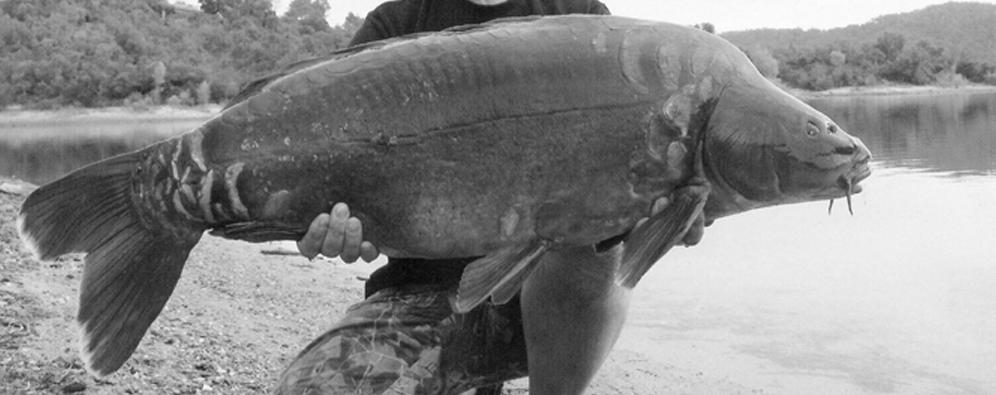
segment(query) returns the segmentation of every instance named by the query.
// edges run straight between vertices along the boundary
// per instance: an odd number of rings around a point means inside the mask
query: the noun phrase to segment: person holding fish
[[[402,39],[369,43],[296,64],[249,84],[217,115],[188,133],[86,166],[34,190],[22,204],[17,224],[22,241],[44,261],[72,252],[86,253],[76,320],[81,330],[80,360],[98,378],[114,373],[127,362],[172,295],[190,253],[205,233],[243,241],[302,240],[301,252],[371,258],[379,247],[390,256],[448,259],[444,261],[397,260],[372,276],[369,299],[353,307],[337,327],[311,344],[288,368],[280,392],[452,393],[486,386],[529,373],[532,394],[582,392],[616,340],[634,285],[675,244],[695,242],[705,221],[774,205],[849,197],[871,173],[869,149],[826,116],[767,81],[739,48],[716,36],[687,26],[604,15],[576,15],[541,18],[517,18]],[[433,15],[450,15],[460,8],[437,9],[413,0],[388,2],[406,25],[425,28]],[[574,11],[555,2],[510,3],[508,15]],[[469,9],[464,23],[497,16]],[[347,202],[354,211],[341,206],[322,221],[335,202]],[[458,257],[480,257],[465,265]]]
[[[285,372],[277,393],[299,393],[305,389],[321,388],[332,383],[378,383],[388,386],[407,381],[406,394],[479,387],[478,393],[500,394],[503,381],[530,375],[530,394],[582,393],[606,357],[619,334],[629,303],[630,289],[616,285],[613,273],[619,264],[621,236],[596,246],[548,252],[523,287],[521,296],[504,305],[485,303],[466,314],[454,314],[448,299],[455,293],[466,265],[478,257],[447,260],[431,260],[389,258],[387,264],[375,271],[365,285],[366,301],[353,305],[341,324],[311,344]],[[401,0],[384,3],[368,15],[351,42],[351,46],[412,33],[442,30],[454,26],[479,23],[502,17],[571,13],[610,14],[606,6],[596,0]],[[298,245],[301,254],[311,259],[320,254],[352,263],[359,259],[370,262],[380,254],[376,247],[362,238],[362,225],[343,202],[336,204],[330,213],[317,216]],[[413,356],[403,363],[397,358],[357,358],[370,342],[386,348],[409,347],[394,352]],[[701,238],[704,220],[698,222],[684,239],[684,244],[693,245]],[[430,340],[415,347],[397,343],[398,336]],[[331,343],[357,346],[351,351],[335,348],[333,353],[323,346]],[[668,201],[662,197],[654,206],[654,213],[663,210]],[[336,365],[339,369],[315,369],[315,365]],[[391,372],[372,380],[370,372]],[[362,324],[372,324],[373,331]]]

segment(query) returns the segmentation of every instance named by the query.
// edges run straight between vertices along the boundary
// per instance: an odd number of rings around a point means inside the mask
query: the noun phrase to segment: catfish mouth
[[[871,175],[871,169],[866,165],[862,166],[849,174],[841,175],[837,180],[837,184],[840,189],[846,192],[857,193],[862,192],[862,186],[858,183]]]
[[[833,196],[829,198],[828,214],[832,213],[835,198],[839,198],[841,193],[846,199],[848,211],[851,215],[854,215],[851,197],[853,194],[860,193],[863,189],[859,182],[867,178],[872,174],[866,160],[858,164],[849,172],[838,177],[836,181],[838,189],[838,196]]]

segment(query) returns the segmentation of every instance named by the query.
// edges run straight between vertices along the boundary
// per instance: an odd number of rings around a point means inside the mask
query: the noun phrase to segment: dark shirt
[[[394,0],[380,5],[366,16],[364,23],[354,36],[350,45],[354,45],[413,33],[437,31],[460,25],[483,23],[498,18],[537,15],[591,14],[609,14],[607,7],[597,0],[510,0],[504,3],[492,6],[478,6],[466,0]]]

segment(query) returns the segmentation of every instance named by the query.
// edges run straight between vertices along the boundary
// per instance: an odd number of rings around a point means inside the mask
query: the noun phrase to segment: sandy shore
[[[263,253],[275,251],[295,251],[292,243],[250,244],[206,236],[191,254],[174,295],[137,350],[121,370],[103,379],[95,379],[84,372],[77,355],[77,331],[74,319],[83,260],[78,256],[68,256],[52,262],[39,262],[22,246],[14,227],[16,214],[29,185],[0,177],[0,185],[18,185],[18,192],[0,192],[0,394],[84,393],[89,394],[256,394],[268,393],[284,366],[305,346],[342,316],[346,308],[362,298],[362,278],[380,263],[347,265],[338,261],[321,259],[311,262],[299,256]],[[765,393],[726,380],[670,365],[665,366],[635,351],[614,351],[589,390],[589,394],[604,395],[643,394],[710,394]],[[523,379],[506,384],[506,394],[526,394],[527,382]]]

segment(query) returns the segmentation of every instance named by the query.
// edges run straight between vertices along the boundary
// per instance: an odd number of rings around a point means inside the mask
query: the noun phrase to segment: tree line
[[[329,8],[328,0],[292,0],[285,15],[276,15],[269,0],[199,0],[199,8],[176,6],[162,0],[0,0],[0,109],[14,104],[43,109],[65,106],[94,107],[112,105],[144,106],[163,103],[186,104],[221,103],[234,96],[242,85],[255,78],[299,60],[325,55],[344,47],[363,21],[351,13],[340,25],[330,26],[324,17]],[[763,74],[799,88],[813,90],[888,83],[957,85],[968,82],[996,84],[996,65],[959,58],[954,52],[922,40],[914,42],[899,34],[885,33],[872,43],[858,45],[848,41],[817,47],[787,47],[769,50],[757,43],[744,48]],[[695,26],[714,33],[715,26],[705,22]]]
[[[235,95],[243,83],[287,64],[303,59],[322,56],[344,47],[363,20],[351,13],[340,25],[330,26],[323,17],[329,8],[328,0],[293,0],[285,15],[277,16],[268,0],[200,0],[200,9],[172,5],[164,0],[2,0],[0,7],[0,108],[15,104],[36,108],[52,108],[64,106],[148,105],[161,103],[192,104],[222,102]]]
[[[779,78],[786,84],[804,89],[819,90],[847,86],[891,84],[936,85],[958,86],[967,83],[996,84],[996,5],[976,2],[950,2],[931,6],[914,11],[880,16],[866,23],[827,30],[807,29],[760,29],[723,33],[724,37],[746,50],[766,75]]]
[[[859,45],[843,42],[821,47],[805,48],[788,47],[771,51],[759,45],[744,49],[765,76],[778,79],[791,86],[809,90],[823,90],[840,87],[893,84],[959,86],[969,83],[996,84],[996,66],[982,62],[960,59],[952,51],[922,40],[912,42],[902,35],[893,33],[884,33],[871,43]]]

